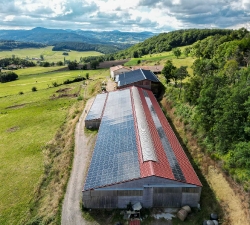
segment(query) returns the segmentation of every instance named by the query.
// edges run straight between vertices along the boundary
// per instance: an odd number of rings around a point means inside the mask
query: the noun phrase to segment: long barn
[[[91,208],[126,208],[127,204],[139,202],[145,207],[180,207],[184,205],[188,205],[196,208],[200,200],[202,185],[162,111],[153,94],[150,90],[137,87],[131,87],[108,93],[105,102],[103,106],[101,122],[94,150],[82,193],[82,198],[84,207]]]

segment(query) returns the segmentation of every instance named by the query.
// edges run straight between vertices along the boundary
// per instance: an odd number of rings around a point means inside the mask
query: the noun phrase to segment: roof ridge
[[[144,73],[140,67],[140,69],[145,79],[147,79]]]

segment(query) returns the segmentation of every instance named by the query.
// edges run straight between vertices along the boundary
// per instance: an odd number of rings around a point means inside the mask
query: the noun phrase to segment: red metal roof
[[[172,129],[164,114],[161,109],[153,94],[150,90],[145,89],[136,87],[138,89],[144,111],[148,124],[154,145],[156,151],[158,162],[150,161],[143,162],[142,152],[140,144],[140,138],[137,125],[136,117],[131,90],[132,87],[129,87],[130,89],[133,113],[138,153],[138,157],[140,169],[141,178],[132,179],[134,180],[139,179],[151,176],[156,176],[177,181],[195,185],[202,186],[202,185],[186,155]],[[149,109],[145,98],[143,92],[143,90],[147,92],[150,99],[157,115],[177,160],[184,176],[186,181],[176,180],[170,166],[169,161],[166,154]],[[131,180],[126,180],[117,183],[127,182]],[[114,185],[114,183],[105,185],[106,186]],[[95,188],[100,188],[99,186]]]
[[[159,162],[152,162],[154,161],[146,162],[141,161],[142,157],[139,157],[140,166],[141,172],[141,177],[153,176],[157,176],[169,179],[176,180],[174,177],[165,152],[161,143],[161,141],[157,131],[152,117],[148,107],[144,96],[142,90],[142,88],[138,88],[148,123],[153,140],[157,154]],[[175,155],[180,166],[187,183],[202,186],[194,170],[185,153],[180,144],[171,127],[162,111],[153,94],[151,91],[145,89],[148,94],[159,119]],[[139,156],[142,154],[138,147],[138,152]]]

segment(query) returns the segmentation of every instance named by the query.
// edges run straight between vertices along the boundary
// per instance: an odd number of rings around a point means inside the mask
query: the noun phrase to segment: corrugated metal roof
[[[134,83],[139,81],[148,80],[155,82],[160,82],[155,74],[150,71],[141,69],[138,69],[133,71],[121,74],[117,77],[116,82],[118,83],[118,87],[119,87],[130,84]]]
[[[84,189],[85,190],[127,181],[134,179],[138,179],[151,176],[156,176],[195,185],[202,186],[195,172],[160,107],[151,91],[136,87],[132,87],[116,91],[110,92],[108,97],[93,156]],[[104,153],[108,160],[105,161],[105,157],[101,156],[100,152]],[[148,140],[144,141],[147,135]],[[139,120],[143,118],[144,122]],[[136,155],[134,152],[136,147]],[[107,114],[108,111],[112,114]]]
[[[104,108],[105,102],[107,97],[107,93],[102,93],[104,94],[99,94],[97,95],[85,120],[91,120],[100,119]]]

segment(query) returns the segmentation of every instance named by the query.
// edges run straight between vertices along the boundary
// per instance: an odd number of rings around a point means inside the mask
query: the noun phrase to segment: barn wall
[[[201,189],[202,188],[194,185],[187,185],[187,184],[163,178],[153,176],[145,178],[122,183],[94,190],[88,191],[83,191],[83,205],[88,208],[126,208],[130,201],[133,204],[140,201],[143,207],[180,207],[186,205],[193,207],[197,207],[200,200]]]

